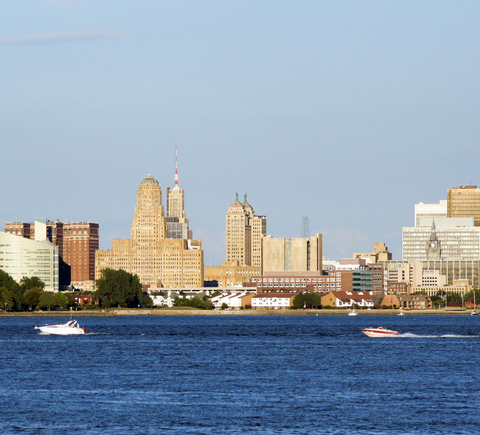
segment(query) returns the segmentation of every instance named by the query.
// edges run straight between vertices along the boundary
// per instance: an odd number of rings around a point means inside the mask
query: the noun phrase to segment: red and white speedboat
[[[376,328],[365,328],[361,330],[363,333],[370,337],[383,337],[400,336],[399,332],[382,327],[378,327]]]
[[[64,324],[49,325],[41,326],[35,326],[35,329],[39,330],[42,334],[57,335],[80,335],[86,333],[84,328],[80,327],[76,320],[71,320]]]

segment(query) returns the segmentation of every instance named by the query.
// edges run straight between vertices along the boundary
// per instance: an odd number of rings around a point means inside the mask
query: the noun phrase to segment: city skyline
[[[420,202],[433,203],[446,199],[447,190],[462,184],[477,184],[479,90],[477,49],[480,33],[476,20],[480,10],[478,2],[402,2],[402,8],[393,2],[279,2],[221,1],[213,4],[185,1],[119,3],[55,1],[6,2],[0,6],[3,18],[0,38],[1,74],[0,140],[3,145],[1,222],[29,222],[42,215],[52,220],[99,222],[101,250],[109,247],[113,238],[128,238],[137,185],[147,174],[152,173],[164,189],[174,186],[175,147],[178,143],[180,184],[185,191],[185,207],[194,238],[202,240],[206,266],[225,260],[225,215],[237,192],[247,194],[257,213],[268,218],[267,233],[275,237],[301,237],[302,217],[309,216],[311,234],[322,233],[325,258],[349,258],[353,252],[369,252],[374,242],[384,242],[397,260],[401,258],[402,228],[414,226],[414,205]]]

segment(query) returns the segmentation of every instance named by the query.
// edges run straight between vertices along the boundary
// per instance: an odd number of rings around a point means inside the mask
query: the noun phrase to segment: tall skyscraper
[[[189,223],[186,215],[184,202],[185,198],[184,194],[184,190],[179,187],[178,168],[178,151],[176,148],[176,156],[174,184],[174,188],[167,188],[167,216],[166,220],[167,226],[167,237],[171,238],[192,239],[192,232],[189,228]]]
[[[112,243],[112,250],[97,250],[96,255],[96,274],[106,268],[121,269],[138,275],[140,282],[144,285],[151,285],[161,283],[165,287],[198,287],[203,285],[203,251],[201,247],[201,241],[182,238],[169,238],[167,232],[167,219],[164,213],[161,188],[157,180],[150,174],[140,184],[137,191],[137,201],[131,229],[131,239],[125,240],[115,239]]]
[[[229,208],[226,215],[226,262],[237,261],[240,266],[251,266],[261,268],[262,264],[262,239],[266,234],[266,216],[256,216],[252,207],[247,201],[247,195],[245,195],[243,205],[238,199],[238,194],[236,194],[236,200]]]
[[[455,217],[474,217],[474,226],[480,226],[480,189],[473,185],[464,185],[452,189],[448,189],[447,194],[447,211],[448,217],[454,218]]]

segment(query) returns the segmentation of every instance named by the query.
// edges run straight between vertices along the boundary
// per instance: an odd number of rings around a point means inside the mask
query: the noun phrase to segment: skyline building
[[[47,224],[46,219],[40,219],[36,221],[36,234],[34,239],[27,237],[20,236],[15,233],[0,232],[0,270],[6,271],[18,284],[23,277],[30,277],[37,276],[45,285],[45,291],[59,292],[59,247],[54,245],[47,237]],[[30,227],[26,226],[23,231]],[[17,224],[17,228],[22,227]]]
[[[415,205],[415,227],[420,226],[420,218],[444,218],[448,217],[447,214],[447,200],[440,200],[438,204],[428,204],[421,202]]]
[[[199,287],[203,286],[203,253],[200,240],[168,237],[167,220],[162,203],[162,192],[159,183],[150,173],[141,182],[137,190],[137,201],[132,222],[131,233],[131,239],[113,239],[112,244],[112,250],[100,250],[96,251],[95,267],[97,275],[105,268],[120,269],[138,275],[141,283],[146,286],[159,284],[170,288]],[[185,216],[182,202],[182,209],[178,209]]]
[[[308,238],[293,238],[289,239],[283,238],[275,238],[271,236],[266,236],[262,238],[263,260],[263,273],[277,271],[317,271],[322,272],[322,235],[318,234]]]
[[[474,226],[474,220],[471,216],[470,218],[421,218],[419,227],[404,227],[402,230],[402,257],[404,261],[451,260],[449,259],[472,261],[480,261],[480,227]]]
[[[37,240],[38,233],[42,239],[44,230],[46,233],[45,237],[54,245],[58,246],[59,258],[59,286],[61,291],[71,285],[84,290],[93,290],[95,279],[95,252],[99,247],[99,223],[83,222],[65,223],[58,220],[54,221],[43,219],[38,219],[33,223],[16,222],[10,223],[5,223],[5,232],[14,235],[33,240]]]
[[[247,195],[245,194],[243,204],[238,199],[238,193],[236,193],[236,200],[230,206],[226,214],[226,262],[230,263],[237,261],[239,266],[251,266],[262,270],[262,238],[266,235],[267,225],[267,220],[265,216],[256,216],[252,207],[247,201]]]
[[[447,194],[447,215],[449,218],[464,217],[473,217],[475,226],[480,226],[480,190],[474,185],[462,185],[456,188],[448,189]]]
[[[175,169],[174,184],[174,188],[167,188],[167,216],[166,220],[167,226],[167,237],[169,238],[192,239],[192,232],[189,228],[189,222],[186,216],[185,207],[185,199],[184,190],[179,187],[178,166],[178,150],[176,149]]]

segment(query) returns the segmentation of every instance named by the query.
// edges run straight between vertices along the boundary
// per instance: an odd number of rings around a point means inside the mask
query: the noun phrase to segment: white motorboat
[[[404,316],[405,314],[402,310],[399,314],[398,312],[398,316]]]
[[[86,334],[85,329],[81,327],[76,320],[71,320],[63,324],[50,325],[40,326],[35,326],[35,329],[39,330],[42,334],[57,335],[75,335]]]
[[[365,328],[361,330],[363,333],[370,337],[385,337],[400,336],[399,332],[382,327],[378,327],[376,328]]]

